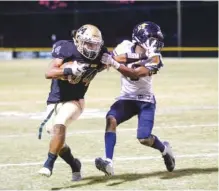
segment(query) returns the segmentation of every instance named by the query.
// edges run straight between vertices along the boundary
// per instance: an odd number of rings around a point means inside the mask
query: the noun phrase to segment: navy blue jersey
[[[98,56],[95,60],[90,60],[86,58],[81,54],[78,51],[73,41],[67,40],[62,40],[55,43],[53,47],[52,54],[53,58],[59,58],[64,60],[63,63],[67,62],[68,61],[77,61],[81,63],[88,63],[89,65],[88,69],[86,71],[82,76],[76,77],[76,76],[72,78],[71,82],[64,80],[56,79],[52,79],[51,88],[48,99],[47,100],[47,104],[52,103],[56,103],[68,101],[75,100],[83,99],[86,92],[92,79],[94,78],[99,71],[103,70],[104,66],[100,61],[103,54],[103,53],[107,52],[107,48],[103,46]]]

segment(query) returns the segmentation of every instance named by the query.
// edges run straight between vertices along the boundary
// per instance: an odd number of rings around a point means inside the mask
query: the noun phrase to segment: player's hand
[[[88,64],[86,64],[78,63],[77,61],[73,61],[75,62],[69,67],[68,65],[67,68],[71,68],[73,75],[78,76],[82,75],[86,70],[88,66]]]
[[[151,38],[152,39],[148,39],[146,42],[146,45],[147,49],[146,54],[148,57],[152,57],[155,53],[157,50],[157,42],[158,44],[157,39]]]
[[[101,62],[106,65],[111,65],[113,57],[112,59],[112,56],[109,54],[105,53],[102,55]]]
[[[104,53],[101,59],[101,62],[106,65],[107,65],[107,67],[113,66],[114,68],[118,69],[120,65],[120,64],[113,59],[112,55],[105,53]]]

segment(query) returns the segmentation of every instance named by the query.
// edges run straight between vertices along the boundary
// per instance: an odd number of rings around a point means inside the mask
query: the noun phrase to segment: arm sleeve
[[[127,59],[126,63],[128,63],[135,62],[135,61],[147,59],[147,56],[145,54],[137,53],[126,53],[126,57]]]

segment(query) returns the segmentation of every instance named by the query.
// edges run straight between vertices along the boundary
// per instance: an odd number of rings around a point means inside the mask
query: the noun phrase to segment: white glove
[[[146,42],[147,51],[146,52],[146,56],[151,57],[155,54],[157,53],[155,53],[157,50],[157,45],[156,47],[157,41],[157,39],[151,39],[149,38]]]
[[[86,70],[86,69],[88,66],[88,64],[85,64],[79,63],[76,61],[74,61],[72,65],[69,65],[64,68],[70,68],[72,71],[73,75],[78,76],[82,75]]]
[[[114,60],[110,54],[104,53],[101,59],[101,62],[109,67],[110,66],[112,66],[117,69],[120,67],[120,64]]]

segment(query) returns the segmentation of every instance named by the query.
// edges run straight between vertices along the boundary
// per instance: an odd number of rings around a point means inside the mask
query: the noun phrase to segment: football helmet
[[[78,51],[85,57],[89,59],[94,60],[98,55],[100,51],[103,44],[103,42],[102,35],[100,31],[96,26],[88,24],[81,26],[77,31],[75,31],[73,35],[73,39]]]
[[[132,40],[133,42],[138,44],[144,48],[146,51],[150,45],[155,41],[157,42],[153,45],[156,49],[156,51],[160,51],[164,46],[163,40],[164,38],[161,30],[159,26],[155,23],[148,21],[146,21],[135,26],[133,30],[132,36]]]

